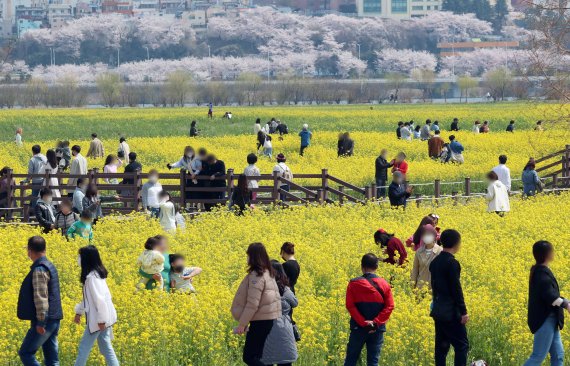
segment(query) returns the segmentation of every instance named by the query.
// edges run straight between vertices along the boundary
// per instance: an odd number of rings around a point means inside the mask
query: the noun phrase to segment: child
[[[202,269],[198,267],[185,267],[185,259],[183,255],[177,254],[171,254],[169,257],[171,268],[170,278],[171,280],[171,288],[177,291],[189,293],[195,293],[196,291],[192,283],[193,278],[201,273]]]
[[[83,239],[87,239],[91,242],[93,238],[92,224],[93,220],[93,216],[90,211],[84,210],[81,215],[79,221],[77,221],[70,226],[66,233],[66,237],[73,239],[77,236]]]
[[[184,230],[186,227],[186,221],[184,217],[181,213],[181,209],[179,205],[175,205],[175,212],[176,210],[175,219],[176,225],[180,230]]]
[[[67,199],[63,199],[60,203],[59,207],[59,211],[55,214],[55,228],[61,231],[62,235],[66,236],[69,229],[75,222],[79,220],[79,215],[72,211],[72,207],[71,202]]]
[[[161,273],[164,269],[164,255],[156,249],[159,247],[160,241],[154,237],[147,238],[145,245],[145,250],[140,256],[137,261],[141,271],[151,276],[158,274],[160,275],[160,280],[157,284],[157,289],[162,290],[164,287],[164,282]],[[137,286],[137,288],[145,288],[150,279],[151,278],[141,277]]]
[[[264,151],[264,155],[269,157],[270,160],[272,157],[272,150],[273,152],[272,144],[272,140],[271,136],[267,135],[266,136],[265,141],[263,145]]]
[[[174,204],[171,200],[171,197],[169,193],[165,191],[161,191],[159,194],[159,205],[160,209],[158,217],[160,224],[165,231],[172,232],[176,232],[176,210]]]

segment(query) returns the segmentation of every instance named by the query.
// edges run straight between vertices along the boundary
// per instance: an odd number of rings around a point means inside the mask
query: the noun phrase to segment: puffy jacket
[[[268,271],[265,271],[262,276],[258,276],[256,272],[252,272],[245,277],[241,283],[234,298],[231,309],[232,316],[238,321],[241,326],[247,326],[250,321],[265,320],[271,320],[279,318],[282,314],[281,303],[281,297],[275,279],[271,277]]]
[[[346,307],[351,316],[351,328],[366,327],[366,321],[372,321],[381,327],[381,331],[385,331],[385,324],[388,320],[394,308],[394,302],[390,286],[385,280],[374,274],[368,272],[360,277],[352,279],[349,283],[346,294]],[[369,281],[369,280],[374,282],[381,291],[381,294]]]

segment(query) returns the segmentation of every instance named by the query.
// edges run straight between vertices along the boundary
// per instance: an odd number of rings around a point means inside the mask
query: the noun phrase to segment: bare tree
[[[118,73],[108,72],[104,73],[97,77],[96,82],[99,92],[100,92],[103,104],[112,108],[120,102],[121,92],[123,88],[123,83]]]
[[[192,79],[191,75],[185,71],[180,70],[170,73],[167,77],[165,88],[166,96],[170,105],[173,106],[177,105],[182,107],[185,103],[188,95],[192,89],[191,81]]]
[[[512,75],[508,69],[501,67],[487,72],[483,75],[484,83],[495,100],[498,99],[504,100],[505,94],[508,89],[512,86],[513,79]]]
[[[462,96],[465,95],[465,100],[466,104],[468,102],[468,98],[470,95],[470,91],[478,85],[478,84],[477,80],[472,77],[468,76],[462,76],[457,79],[457,83],[459,88],[461,92],[460,97],[460,101],[461,103]]]

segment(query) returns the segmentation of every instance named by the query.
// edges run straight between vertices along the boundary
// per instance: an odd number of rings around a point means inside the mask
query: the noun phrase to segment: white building
[[[440,11],[443,0],[356,0],[358,17],[380,17],[398,19],[404,19],[424,16],[434,11]]]

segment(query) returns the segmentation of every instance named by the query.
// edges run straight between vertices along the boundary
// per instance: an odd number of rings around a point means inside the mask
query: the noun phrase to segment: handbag
[[[435,320],[445,322],[450,322],[455,321],[461,318],[460,310],[455,306],[455,302],[452,298],[447,299],[443,299],[440,297],[434,297],[431,307],[430,316]]]
[[[295,341],[297,342],[301,341],[301,335],[299,331],[298,327],[296,323],[292,323],[293,333]]]

